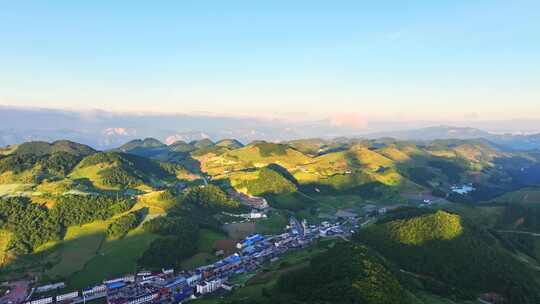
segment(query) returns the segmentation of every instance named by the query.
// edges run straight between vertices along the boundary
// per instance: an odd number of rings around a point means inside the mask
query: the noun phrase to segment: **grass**
[[[85,265],[83,269],[71,277],[68,281],[69,286],[73,288],[81,288],[101,281],[106,278],[110,278],[127,273],[135,272],[137,267],[136,262],[144,252],[158,236],[144,231],[140,227],[128,233],[126,237],[116,240],[106,240],[101,247],[98,255],[93,258]]]
[[[54,265],[44,270],[44,277],[48,279],[67,279],[70,288],[81,288],[102,281],[103,279],[135,271],[137,261],[144,252],[158,236],[144,231],[140,226],[121,239],[106,239],[106,230],[111,221],[123,214],[120,214],[109,220],[105,221],[98,221],[85,225],[68,227],[64,240],[45,244],[36,250],[36,255],[43,258],[28,263]],[[159,199],[159,192],[142,196],[129,212],[143,208],[148,208],[147,218],[163,215],[172,203]],[[205,230],[203,240],[206,247],[218,236]],[[2,242],[8,238],[1,238]]]
[[[319,204],[319,208],[322,213],[328,213],[333,214],[339,210],[339,209],[360,208],[366,204],[364,199],[357,195],[316,195],[312,196]]]
[[[290,148],[286,149],[284,154],[261,155],[258,147],[254,146],[247,146],[242,148],[233,150],[220,155],[210,154],[203,155],[195,157],[201,162],[203,172],[213,176],[220,176],[224,174],[228,171],[230,172],[257,167],[263,167],[273,163],[278,164],[290,170],[294,170],[299,165],[312,162],[312,158]]]
[[[264,289],[271,290],[277,282],[280,276],[288,272],[296,270],[306,266],[309,260],[325,250],[321,245],[317,248],[313,248],[305,250],[295,251],[289,253],[283,256],[276,262],[269,265],[262,271],[254,275],[252,274],[244,274],[233,278],[231,281],[238,284],[246,283],[243,287],[234,290],[232,293],[225,296],[227,300],[251,300],[259,298],[263,296],[262,291]],[[200,304],[209,304],[220,303],[220,299],[214,297],[210,297],[194,301],[193,303]]]
[[[17,194],[30,194],[34,191],[32,189],[34,185],[33,184],[23,183],[11,183],[9,184],[0,184],[0,196],[10,195]]]
[[[144,208],[148,208],[149,212],[149,215],[153,215],[153,216],[166,214],[167,210],[172,207],[176,203],[174,200],[164,199],[162,195],[164,191],[155,191],[142,195],[138,197],[137,202],[130,211],[138,210]]]
[[[540,187],[529,187],[531,188],[526,188],[516,191],[507,193],[494,199],[492,200],[498,202],[517,203],[540,203]]]
[[[60,195],[72,189],[74,185],[72,180],[68,179],[62,179],[64,180],[56,181],[45,181],[39,184],[36,188],[36,192],[43,193],[48,193],[56,195]]]
[[[200,252],[189,258],[183,261],[181,264],[182,269],[186,270],[190,270],[210,263],[217,260],[216,256],[212,254],[203,252]]]
[[[256,221],[256,232],[263,234],[276,234],[281,233],[284,229],[288,222],[287,216],[282,212],[273,211],[269,214],[268,218]]]
[[[20,269],[24,271],[31,269],[36,272],[44,272],[43,280],[66,279],[70,288],[82,288],[111,277],[135,271],[138,259],[150,245],[159,236],[145,232],[141,226],[133,230],[125,237],[121,239],[106,239],[106,230],[112,219],[105,221],[98,221],[85,225],[68,227],[64,240],[57,242],[50,242],[36,249],[36,253],[9,265],[13,270]],[[135,205],[132,210],[148,207],[147,201]],[[8,237],[0,237],[0,247],[3,241],[7,242]],[[148,214],[147,217],[159,216],[159,214]],[[148,209],[155,211],[164,212],[163,209]]]
[[[199,233],[198,253],[191,257],[185,260],[181,263],[182,269],[188,270],[196,268],[200,266],[205,265],[218,259],[217,258],[214,253],[215,249],[215,242],[219,240],[227,239],[227,236],[221,233],[206,229],[201,229]]]
[[[198,251],[201,252],[209,253],[213,253],[215,249],[215,242],[219,240],[226,239],[227,237],[226,235],[211,230],[205,229],[203,229],[199,231],[199,238]]]
[[[68,227],[64,240],[57,244],[60,257],[60,262],[46,272],[45,274],[50,277],[66,277],[80,270],[82,270],[87,262],[96,256],[100,246],[104,240],[106,235],[105,232],[109,223],[106,221],[99,221],[81,226]]]
[[[245,285],[251,278],[255,276],[255,274],[253,273],[245,273],[243,274],[237,275],[232,277],[229,281],[231,284],[238,285]]]
[[[230,238],[238,240],[245,238],[247,236],[256,232],[256,224],[252,222],[247,222],[243,223],[235,223],[224,225],[223,228],[226,231]]]
[[[104,164],[96,164],[96,165],[81,167],[77,167],[70,173],[69,177],[73,179],[87,179],[91,181],[94,187],[105,190],[117,190],[117,188],[104,185],[101,178],[99,174],[102,170],[109,168],[112,165]]]
[[[444,209],[459,214],[463,217],[476,224],[485,227],[493,227],[496,225],[504,210],[504,207],[492,206],[472,206],[464,204],[452,203],[448,204],[437,205],[436,208]]]
[[[409,294],[413,304],[472,304],[481,303],[477,301],[461,301],[457,302],[447,299],[442,298],[435,295],[421,292],[413,294]]]
[[[301,210],[313,206],[316,202],[309,198],[297,192],[287,193],[269,196],[266,198],[271,206],[278,209],[295,210]]]

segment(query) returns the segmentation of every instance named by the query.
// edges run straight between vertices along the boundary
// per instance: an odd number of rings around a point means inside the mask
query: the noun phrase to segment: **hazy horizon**
[[[13,2],[5,3],[1,12],[0,48],[0,105],[82,110],[99,109],[115,112],[196,113],[239,117],[276,118],[294,121],[329,119],[338,125],[362,126],[371,121],[432,121],[464,123],[477,121],[526,120],[539,118],[540,45],[536,37],[540,29],[539,3],[535,1],[461,1],[448,2],[410,2],[384,1],[373,3],[342,1],[335,3],[315,1],[276,1],[264,3],[242,1],[210,2],[193,1],[148,3],[95,1],[85,2],[56,1],[48,4],[37,1]]]

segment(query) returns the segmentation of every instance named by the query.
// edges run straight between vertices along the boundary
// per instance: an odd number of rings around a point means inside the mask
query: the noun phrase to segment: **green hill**
[[[123,145],[114,151],[126,153],[133,154],[140,156],[152,158],[157,158],[167,156],[169,151],[169,147],[158,140],[153,138],[147,138],[143,140],[139,139],[133,140]]]
[[[242,143],[237,140],[233,139],[225,139],[218,141],[215,145],[217,146],[224,147],[232,149],[236,149],[241,148],[244,146]]]
[[[471,223],[466,222],[458,215],[442,211],[423,211],[414,209],[390,213],[388,219],[361,231],[356,235],[356,240],[375,249],[383,256],[411,275],[421,280],[427,289],[444,296],[457,296],[463,299],[475,299],[480,293],[493,292],[503,295],[511,303],[537,303],[540,299],[540,286],[536,278],[536,271],[529,265],[517,259],[502,247],[498,240],[489,233]]]
[[[222,212],[246,212],[245,208],[227,194],[231,187],[249,195],[263,196],[283,219],[290,213],[313,222],[332,218],[338,210],[360,211],[365,204],[387,205],[406,204],[431,192],[440,196],[441,205],[464,215],[419,209],[391,212],[377,223],[362,229],[351,245],[336,244],[337,248],[307,264],[295,265],[290,276],[277,285],[267,286],[268,290],[283,294],[285,298],[268,297],[275,302],[316,303],[317,297],[330,301],[343,293],[353,302],[374,303],[396,302],[423,294],[436,295],[457,301],[473,299],[481,293],[494,292],[505,296],[510,303],[537,303],[538,277],[534,269],[540,260],[540,243],[529,235],[504,234],[495,230],[540,231],[540,213],[536,203],[540,166],[537,154],[526,152],[502,152],[484,142],[455,140],[412,142],[391,140],[301,140],[278,144],[260,141],[244,146],[231,139],[215,143],[205,140],[191,143],[177,142],[169,146],[151,138],[129,142],[115,151],[98,152],[86,146],[66,141],[50,143],[34,142],[3,148],[0,153],[0,234],[9,236],[10,242],[0,242],[0,258],[20,253],[2,274],[31,269],[82,285],[102,279],[101,274],[120,274],[140,266],[159,267],[161,260],[178,267],[203,263],[205,259],[213,259],[211,247],[205,239],[209,229],[222,236],[223,223],[229,220]],[[470,183],[477,189],[471,193],[459,196],[452,191],[452,186]],[[482,213],[485,200],[497,213]],[[318,272],[334,278],[335,285],[326,283]],[[467,205],[446,202],[463,199]],[[106,255],[97,255],[102,243]],[[298,279],[306,276],[313,279],[305,281]],[[200,256],[200,246],[207,248]]]
[[[169,168],[171,167],[165,167],[156,162],[146,158],[134,155],[114,152],[101,152],[84,158],[71,173],[70,177],[74,179],[88,179],[95,187],[106,189],[118,189],[147,187],[151,188],[164,186],[167,181],[174,181],[176,175]]]
[[[275,290],[269,291],[270,297],[267,303],[355,303],[378,304],[398,304],[412,303],[409,295],[394,274],[385,266],[383,261],[366,247],[361,245],[341,243],[311,260],[309,266],[285,274],[278,280]]]
[[[125,144],[118,148],[120,150],[124,152],[126,152],[133,149],[141,147],[144,148],[159,148],[167,146],[155,138],[146,138],[144,139],[139,139],[133,140]]]
[[[170,150],[174,152],[179,152],[188,153],[193,151],[197,149],[197,148],[192,145],[187,143],[183,141],[177,141],[175,142],[169,146]]]
[[[191,145],[198,149],[208,148],[213,146],[215,145],[213,141],[207,138],[203,139],[190,142],[190,146]]]
[[[18,146],[13,153],[20,155],[30,154],[35,155],[44,155],[56,153],[60,152],[64,152],[70,154],[80,156],[84,156],[92,154],[96,152],[96,151],[88,146],[65,140],[62,140],[51,143],[37,141],[24,143]]]
[[[334,152],[346,149],[350,146],[350,143],[332,140],[326,140],[315,138],[311,139],[301,139],[284,142],[289,146],[305,154],[313,156]]]
[[[66,177],[82,158],[82,156],[73,154],[68,152],[61,151],[59,152],[52,152],[52,154],[12,154],[0,158],[0,184],[19,183],[40,183],[46,180],[52,181],[61,179]]]
[[[258,196],[262,196],[270,194],[281,194],[294,192],[298,189],[295,184],[281,173],[270,167],[266,167],[255,171],[256,177],[251,179],[241,179],[236,181],[233,185],[235,188],[244,189],[247,194]]]

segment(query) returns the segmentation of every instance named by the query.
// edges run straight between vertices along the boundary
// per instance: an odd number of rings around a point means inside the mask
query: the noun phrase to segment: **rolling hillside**
[[[455,295],[464,299],[474,299],[476,294],[490,292],[501,294],[511,303],[535,303],[540,299],[539,284],[535,277],[537,272],[529,265],[517,259],[501,245],[498,240],[480,227],[466,221],[458,215],[442,211],[420,211],[412,209],[389,214],[388,219],[360,232],[356,239],[370,246],[383,256],[411,275],[420,279],[427,288],[441,295]]]
[[[526,237],[487,233],[484,228],[539,232],[537,198],[539,158],[535,153],[502,151],[486,142],[475,140],[438,140],[427,142],[384,140],[301,140],[278,144],[259,141],[243,146],[235,140],[163,143],[151,138],[132,141],[112,151],[100,152],[72,142],[30,143],[3,148],[0,157],[0,233],[10,239],[0,243],[0,257],[7,266],[7,274],[16,276],[28,269],[59,279],[66,279],[75,286],[84,286],[104,273],[113,275],[143,266],[157,267],[156,259],[180,267],[204,264],[207,259],[214,259],[211,243],[220,238],[226,240],[223,223],[231,219],[220,212],[247,212],[234,192],[264,197],[274,210],[268,218],[252,227],[280,232],[290,213],[317,223],[349,212],[361,212],[366,205],[394,206],[407,204],[418,205],[424,196],[432,199],[437,195],[442,205],[455,212],[390,213],[389,218],[362,231],[358,241],[381,255],[381,259],[365,261],[361,249],[342,248],[354,256],[359,253],[363,262],[372,263],[385,274],[383,278],[359,275],[358,281],[377,279],[393,281],[393,293],[413,293],[412,300],[425,294],[444,298],[452,295],[464,300],[483,292],[495,292],[521,303],[537,290],[530,269],[517,262],[516,256],[533,264],[540,260],[540,243]],[[465,184],[474,185],[474,192],[457,195],[452,187]],[[299,301],[310,300],[285,288],[284,293]],[[450,269],[457,269],[465,274],[458,278]],[[519,291],[528,294],[525,298],[514,298]],[[448,267],[435,268],[435,263],[447,263]],[[411,288],[410,279],[423,286]],[[496,212],[484,212],[484,203]],[[360,297],[372,296],[359,289]],[[504,275],[495,270],[495,264],[503,270]],[[118,263],[122,256],[126,256],[126,263]],[[504,284],[512,284],[510,289],[502,288]],[[484,273],[495,279],[485,280]],[[450,204],[462,201],[468,205]]]

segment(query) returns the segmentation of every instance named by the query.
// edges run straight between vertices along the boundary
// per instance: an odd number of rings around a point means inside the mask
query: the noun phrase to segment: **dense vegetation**
[[[221,223],[216,219],[215,215],[222,211],[235,212],[244,211],[238,202],[231,199],[218,187],[214,185],[210,185],[202,187],[191,187],[182,195],[178,199],[178,203],[171,209],[166,217],[159,217],[148,222],[143,225],[144,229],[149,232],[164,236],[153,242],[148,250],[144,253],[139,262],[142,266],[159,268],[165,265],[179,267],[181,261],[186,258],[191,256],[196,253],[197,246],[199,239],[199,228],[206,228],[221,231]]]
[[[6,229],[12,231],[14,235],[11,240],[10,249],[18,253],[27,253],[32,252],[34,248],[51,240],[58,240],[61,236],[61,227],[58,223],[56,217],[51,217],[47,209],[39,205],[32,203],[29,198],[21,197],[13,197],[15,198],[0,199],[0,228]]]
[[[540,183],[540,156],[527,152],[502,152],[484,142],[459,141],[413,142],[398,142],[394,140],[310,140],[279,144],[255,142],[245,147],[233,140],[224,140],[215,144],[208,140],[189,143],[181,142],[168,146],[154,139],[132,141],[114,152],[97,152],[85,146],[67,142],[25,144],[1,150],[0,159],[0,195],[6,195],[0,202],[0,229],[11,236],[9,249],[18,253],[30,253],[48,241],[61,239],[88,228],[105,230],[111,239],[121,238],[141,223],[142,214],[129,212],[135,201],[123,195],[142,194],[135,209],[146,206],[154,219],[145,223],[141,232],[133,237],[106,243],[140,242],[133,252],[141,267],[156,268],[167,266],[179,267],[181,261],[195,254],[205,242],[198,240],[209,230],[220,231],[225,220],[222,212],[243,213],[249,210],[224,192],[217,184],[265,197],[273,208],[315,219],[319,212],[330,213],[340,208],[361,209],[355,202],[375,204],[397,204],[429,192],[450,201],[466,202],[474,213],[480,201],[496,202],[501,218],[497,223],[490,218],[490,227],[496,227],[498,232],[484,230],[455,214],[415,208],[390,213],[376,224],[360,232],[352,245],[341,245],[287,274],[273,287],[267,287],[266,300],[277,303],[406,303],[404,288],[415,294],[416,289],[454,299],[472,299],[485,292],[494,292],[504,295],[509,303],[538,303],[537,274],[510,253],[527,258],[531,265],[540,260],[540,240],[529,235],[502,232],[498,229],[540,232],[540,210],[537,206],[534,191],[527,195],[527,205],[511,195],[512,203],[499,195]],[[452,191],[451,186],[470,183],[477,189],[465,196]],[[61,255],[56,252],[69,246],[51,246],[50,261]],[[204,175],[211,185],[192,187],[204,180],[190,181]],[[109,218],[108,227],[101,222],[81,227],[71,227]]]
[[[0,159],[0,174],[7,172],[11,172],[14,174],[20,174],[26,171],[31,171],[27,176],[23,176],[20,180],[22,182],[38,183],[46,179],[56,179],[65,177],[77,164],[82,159],[78,156],[65,152],[56,152],[49,155],[21,154],[15,154],[4,157]]]
[[[193,207],[202,207],[212,214],[221,211],[234,211],[240,208],[241,206],[239,202],[230,198],[226,193],[217,186],[211,184],[204,187],[192,187],[187,190],[182,199],[181,208],[186,207],[188,208]]]
[[[355,239],[370,246],[402,268],[424,278],[423,282],[431,291],[445,296],[471,299],[481,292],[496,292],[505,296],[510,303],[538,303],[540,299],[539,287],[532,270],[517,260],[501,247],[496,239],[488,233],[469,223],[464,223],[462,218],[459,226],[457,216],[444,212],[439,212],[432,214],[417,216],[405,215],[399,219],[385,222],[360,231]]]
[[[393,240],[403,244],[415,245],[419,245],[429,241],[438,240],[450,240],[459,236],[463,231],[460,216],[442,211],[437,211],[436,213],[400,220],[396,220],[388,222],[387,227],[390,236]]]
[[[258,148],[260,155],[263,157],[278,156],[287,154],[287,146],[282,144],[267,143],[265,142],[263,143],[258,143],[254,145],[254,146]]]
[[[139,225],[141,221],[144,217],[146,210],[145,209],[141,209],[136,211],[131,212],[116,219],[108,226],[106,233],[109,238],[119,238],[124,236],[131,230],[135,228]]]
[[[164,169],[158,162],[142,157],[136,155],[113,152],[95,153],[83,159],[78,166],[79,170],[95,165],[106,166],[98,172],[101,183],[106,186],[118,188],[130,188],[139,186],[144,183],[152,184],[153,179],[159,179],[174,178],[174,175],[170,173],[170,168]]]
[[[435,159],[428,161],[427,165],[434,168],[439,169],[442,173],[446,175],[450,183],[459,183],[462,175],[466,170],[461,166],[459,162],[440,159]]]
[[[405,290],[393,274],[383,264],[379,258],[365,246],[353,244],[338,244],[333,248],[311,261],[309,267],[284,275],[278,281],[275,298],[270,302],[279,303],[354,303],[377,304],[389,304],[410,303]]]
[[[165,266],[170,266],[179,267],[181,261],[186,258],[196,253],[198,238],[198,233],[199,229],[197,225],[187,218],[177,217],[162,217],[151,220],[143,225],[144,229],[149,232],[159,234],[163,236],[152,243],[150,247],[139,260],[139,264],[146,267],[157,268]]]
[[[96,152],[96,151],[88,146],[73,142],[65,140],[60,140],[52,143],[37,141],[24,143],[18,146],[16,150],[15,149],[15,154],[22,155],[32,154],[33,155],[44,155],[58,153],[66,153],[79,156],[84,156],[92,154]]]
[[[65,228],[72,225],[80,225],[100,219],[101,220],[106,219],[116,214],[126,211],[133,205],[129,199],[108,197],[104,195],[98,196],[85,196],[67,195],[56,198],[57,202],[52,209],[48,209],[40,205],[33,203],[29,198],[23,197],[16,197],[4,199],[0,199],[0,228],[4,228],[14,233],[9,249],[18,253],[30,253],[37,247],[49,241],[60,239]]]
[[[515,203],[511,204],[508,204],[505,209],[499,223],[499,226],[509,229],[515,229],[534,232],[540,232],[540,205],[536,204],[524,204]]]
[[[260,196],[271,194],[275,194],[290,193],[296,191],[297,189],[296,185],[277,171],[267,167],[258,170],[258,175],[256,179],[248,180],[243,181],[242,183],[237,186],[241,187],[245,187],[249,193],[253,195]]]
[[[57,202],[53,208],[50,211],[51,216],[65,227],[73,225],[82,225],[97,220],[103,220],[111,217],[116,214],[124,212],[130,209],[133,204],[132,200],[128,198],[103,195],[86,195],[82,196],[78,195],[64,195],[57,198]]]

